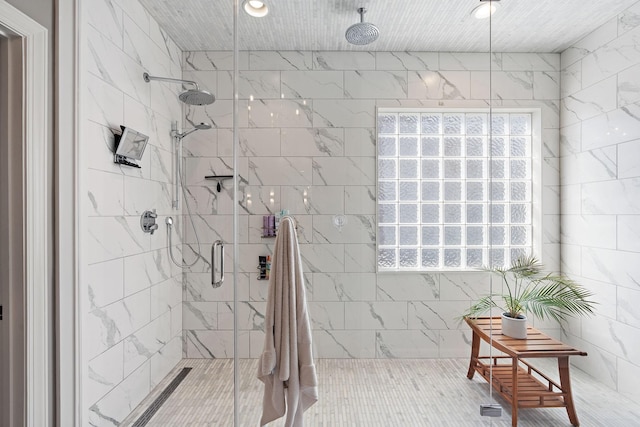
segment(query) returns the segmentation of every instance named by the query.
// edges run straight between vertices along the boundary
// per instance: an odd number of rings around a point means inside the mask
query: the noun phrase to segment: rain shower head
[[[189,105],[197,105],[199,106],[212,104],[215,100],[214,95],[207,91],[200,89],[197,83],[193,81],[180,79],[152,76],[145,72],[142,76],[146,83],[152,80],[163,81],[174,83],[179,83],[191,85],[195,87],[195,89],[189,89],[179,94],[179,100]]]
[[[363,7],[357,9],[358,13],[360,14],[361,20],[360,22],[352,25],[346,30],[345,37],[348,42],[355,45],[366,45],[376,41],[380,34],[378,28],[373,24],[364,22],[364,15],[367,10]]]

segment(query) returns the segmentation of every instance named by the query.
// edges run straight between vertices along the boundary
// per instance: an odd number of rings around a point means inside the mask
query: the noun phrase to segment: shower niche
[[[114,144],[114,163],[132,167],[140,168],[142,167],[135,162],[142,159],[143,154],[149,139],[148,136],[131,128],[126,127],[121,125],[121,134],[116,134]]]

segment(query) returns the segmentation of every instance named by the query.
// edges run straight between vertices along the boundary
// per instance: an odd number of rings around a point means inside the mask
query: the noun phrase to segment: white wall
[[[168,258],[165,216],[179,214],[171,206],[172,185],[171,121],[181,118],[181,106],[176,97],[179,86],[144,82],[142,72],[177,78],[181,76],[181,52],[136,0],[87,0],[82,3],[82,98],[80,151],[81,269],[82,306],[84,314],[83,333],[83,357],[86,364],[83,393],[85,417],[84,425],[118,425],[181,358],[182,315],[181,310],[181,269],[172,266]],[[128,126],[151,136],[139,169],[113,164],[113,134],[121,125]],[[153,208],[157,209],[160,228],[154,235],[144,234],[140,227],[140,214]]]
[[[274,239],[261,239],[262,215],[288,208],[297,219],[317,358],[434,357],[468,357],[470,340],[468,326],[455,320],[474,298],[489,292],[489,282],[483,273],[375,274],[375,205],[376,184],[375,107],[487,107],[489,56],[485,54],[422,52],[358,52],[258,51],[240,53],[239,167],[241,202],[239,225],[239,339],[240,357],[257,357],[262,350],[263,315],[268,281],[257,281],[258,256],[270,254]],[[216,130],[196,133],[185,139],[187,181],[198,232],[205,254],[214,240],[232,241],[232,185],[227,181],[221,194],[216,192],[214,182],[203,180],[206,174],[232,174],[232,56],[230,52],[184,52],[184,76],[215,92],[218,100],[209,107],[187,109],[186,123],[211,122]],[[559,266],[559,173],[558,168],[559,54],[494,54],[494,96],[504,106],[540,107],[542,111],[543,152],[543,258],[549,267]],[[231,271],[231,245],[226,246],[228,278],[220,289],[211,289],[208,262],[201,262],[185,275],[184,313],[185,357],[231,357],[233,339]],[[345,214],[349,222],[340,233],[332,224],[333,214]],[[186,242],[193,247],[195,242],[190,226],[186,227]],[[557,335],[557,324],[537,324]]]
[[[568,337],[575,345],[589,353],[589,358],[574,358],[573,362],[607,385],[632,398],[640,398],[637,381],[640,376],[640,268],[640,122],[640,1],[591,33],[562,53],[561,168],[561,233],[563,270],[595,293],[594,299],[599,302],[596,316],[572,322]]]

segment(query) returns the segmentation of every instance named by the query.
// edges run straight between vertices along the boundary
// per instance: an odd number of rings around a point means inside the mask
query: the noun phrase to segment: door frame
[[[22,231],[23,252],[22,263],[24,294],[22,304],[24,311],[24,321],[23,342],[25,354],[24,410],[26,427],[51,426],[51,386],[52,365],[50,357],[53,344],[51,317],[51,279],[48,272],[49,260],[50,229],[48,222],[50,211],[47,201],[49,169],[47,160],[48,128],[48,93],[49,89],[48,60],[48,47],[49,35],[45,28],[3,0],[0,0],[0,24],[22,39],[22,94],[23,105],[22,114],[22,150],[23,160],[21,165],[23,214],[24,227]]]

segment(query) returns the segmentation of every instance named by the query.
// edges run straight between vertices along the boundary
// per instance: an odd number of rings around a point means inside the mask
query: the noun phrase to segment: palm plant
[[[592,314],[596,302],[588,300],[594,294],[564,275],[544,272],[543,266],[535,256],[530,255],[520,257],[514,260],[509,268],[486,268],[484,269],[500,276],[504,284],[504,293],[496,295],[488,295],[483,297],[469,308],[463,317],[475,317],[489,311],[494,307],[501,308],[507,317],[520,318],[522,314],[530,313],[541,319],[550,318],[560,322],[571,316]],[[496,304],[495,297],[502,299],[503,305]]]

